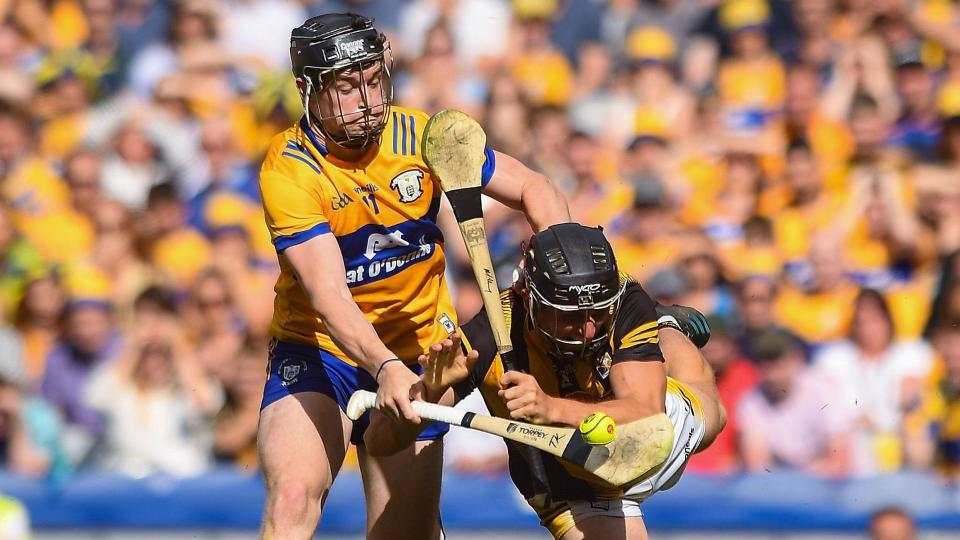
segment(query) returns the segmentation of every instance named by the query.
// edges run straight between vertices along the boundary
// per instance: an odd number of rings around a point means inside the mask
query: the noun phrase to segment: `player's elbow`
[[[569,222],[571,218],[566,199],[560,190],[544,175],[531,171],[526,181],[521,198],[524,211],[538,231],[543,230],[552,225]]]
[[[717,404],[717,418],[718,416],[716,433],[722,432],[725,428],[727,424],[728,420],[728,414],[726,408],[718,399]]]

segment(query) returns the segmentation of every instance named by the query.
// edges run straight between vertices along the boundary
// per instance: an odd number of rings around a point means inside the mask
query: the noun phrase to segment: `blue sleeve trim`
[[[322,174],[321,173],[320,169],[312,162],[306,158],[302,156],[289,152],[283,152],[282,155],[296,159],[306,164],[318,174]]]
[[[322,222],[306,230],[289,235],[278,237],[272,240],[276,250],[279,253],[289,248],[307,241],[317,236],[332,232],[328,222]]]
[[[496,168],[496,162],[494,150],[486,146],[484,151],[486,158],[481,171],[481,184],[484,188],[489,182],[493,176]]]

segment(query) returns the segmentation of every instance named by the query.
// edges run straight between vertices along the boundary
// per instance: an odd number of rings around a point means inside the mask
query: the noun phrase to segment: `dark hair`
[[[17,106],[12,102],[5,99],[0,99],[0,119],[7,118],[13,120],[32,140],[33,134],[33,122],[31,117],[25,108]]]
[[[956,250],[943,258],[941,263],[942,275],[933,300],[931,312],[922,335],[928,339],[933,335],[935,329],[945,323],[950,322],[959,314],[948,313],[950,298],[956,288],[960,286],[960,250]]]
[[[855,300],[853,314],[855,319],[858,312],[865,303],[873,303],[880,311],[884,319],[891,331],[891,342],[894,336],[895,328],[892,316],[888,303],[882,294],[878,290],[866,288],[860,291]],[[850,332],[851,339],[854,339],[853,333],[854,331],[852,324]]]
[[[877,113],[880,110],[878,101],[870,95],[863,93],[858,93],[853,99],[849,108],[848,121],[861,112]]]
[[[168,314],[175,314],[176,310],[176,305],[173,292],[166,288],[156,285],[151,285],[141,291],[136,298],[134,302],[134,311],[146,307],[151,307]]]
[[[764,216],[754,215],[749,218],[744,222],[743,229],[745,238],[756,237],[772,241],[774,237],[773,225],[770,219]]]
[[[169,203],[181,204],[182,202],[177,189],[173,181],[165,181],[151,187],[148,193],[147,200],[147,207],[149,208],[158,204]]]
[[[804,138],[798,137],[790,140],[790,141],[786,150],[785,155],[788,156],[796,152],[801,152],[809,156],[812,155],[812,149],[810,143]]]

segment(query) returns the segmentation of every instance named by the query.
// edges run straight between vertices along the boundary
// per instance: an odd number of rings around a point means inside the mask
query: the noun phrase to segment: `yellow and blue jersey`
[[[354,163],[331,156],[304,119],[273,138],[261,170],[260,187],[268,230],[280,261],[281,273],[277,282],[271,334],[280,341],[289,341],[321,348],[351,364],[356,365],[334,343],[285,257],[279,256],[286,249],[322,234],[333,234],[339,244],[348,285],[358,306],[374,327],[384,344],[399,357],[410,363],[431,345],[448,336],[456,327],[456,317],[444,276],[445,263],[442,233],[436,223],[442,191],[420,155],[419,143],[429,115],[412,109],[392,107],[381,141]],[[487,150],[482,179],[488,182],[496,166],[492,151]]]

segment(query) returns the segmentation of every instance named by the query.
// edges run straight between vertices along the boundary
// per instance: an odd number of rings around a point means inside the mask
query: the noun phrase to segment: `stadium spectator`
[[[96,267],[82,267],[72,271],[65,278],[70,299],[64,315],[63,338],[48,355],[40,384],[40,395],[59,411],[65,423],[65,445],[73,463],[81,463],[98,441],[104,430],[104,421],[97,411],[89,406],[84,397],[85,388],[92,375],[100,366],[109,364],[115,359],[121,348],[121,339],[108,296],[109,285],[106,277]]]
[[[922,381],[931,367],[932,351],[926,343],[897,340],[890,308],[881,294],[875,290],[863,289],[855,301],[849,339],[826,346],[814,358],[814,368],[830,386],[834,395],[833,401],[853,409],[857,419],[850,431],[851,457],[851,473],[865,476],[899,469],[902,461],[901,435],[904,409],[918,401]]]
[[[221,404],[221,391],[191,352],[182,329],[172,317],[164,317],[149,326],[137,325],[131,332],[129,340],[115,362],[101,366],[90,378],[84,394],[87,406],[101,414],[104,420],[104,443],[93,458],[99,467],[136,477],[162,473],[178,476],[190,476],[203,472],[210,464],[212,453],[212,433],[210,422]]]
[[[892,507],[879,510],[871,516],[868,528],[871,540],[917,540],[916,524],[913,518],[905,511],[899,508]]]
[[[692,457],[688,465],[689,470],[703,473],[718,474],[727,474],[735,472],[742,468],[737,434],[741,431],[737,412],[743,399],[758,383],[759,375],[755,365],[743,357],[733,336],[727,326],[726,319],[721,317],[712,317],[708,319],[711,329],[711,338],[701,351],[715,373],[720,400],[728,412],[726,426],[713,442],[711,446]]]
[[[23,341],[25,366],[28,377],[33,385],[38,384],[45,374],[49,355],[61,337],[63,326],[63,315],[68,300],[58,276],[49,270],[43,271],[41,267],[27,274],[28,280],[24,286],[15,317],[15,325]]]
[[[261,402],[265,375],[262,368],[261,342],[248,341],[234,361],[223,382],[224,390],[224,403],[213,421],[213,455],[218,462],[230,463],[245,471],[255,471],[258,467],[257,445],[256,441],[259,418],[259,409]]]
[[[952,323],[937,327],[932,336],[939,356],[924,385],[922,398],[913,404],[907,419],[905,429],[907,435],[906,458],[913,466],[925,468],[932,466],[952,482],[960,477],[960,384],[960,325]]]
[[[233,360],[243,347],[245,322],[235,306],[234,293],[231,289],[226,275],[221,271],[211,268],[203,272],[196,280],[191,291],[189,304],[184,307],[184,317],[199,360],[203,365],[206,371],[222,381],[228,380],[232,368]]]
[[[758,387],[743,398],[735,414],[740,427],[740,441],[746,470],[755,472],[784,467],[800,470],[812,474],[833,477],[843,477],[849,473],[849,434],[854,420],[846,404],[835,399],[829,386],[814,375],[806,365],[803,350],[789,334],[772,329],[758,337],[753,347],[760,374]]]

